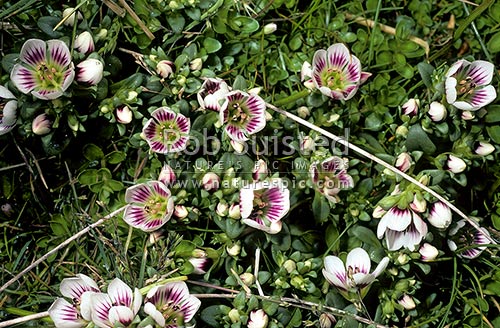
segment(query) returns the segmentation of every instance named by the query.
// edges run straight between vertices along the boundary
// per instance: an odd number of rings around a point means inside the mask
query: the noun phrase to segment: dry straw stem
[[[396,29],[390,26],[379,23],[378,24],[373,20],[358,16],[348,13],[345,14],[347,19],[352,20],[357,23],[361,25],[369,27],[373,29],[376,25],[381,31],[391,35],[396,35]],[[429,56],[430,48],[427,42],[424,40],[415,36],[410,36],[408,39],[413,42],[424,48],[427,57]]]
[[[478,231],[482,232],[481,227],[473,220],[442,196],[419,181],[379,158],[353,144],[349,143],[348,141],[329,132],[295,115],[285,111],[273,105],[266,103],[267,107],[313,130],[314,130],[348,148],[353,150],[357,153],[381,165],[419,187],[432,195],[445,204],[456,213],[463,218]],[[493,244],[497,244],[490,236],[485,234],[485,237]]]
[[[37,320],[48,316],[49,314],[46,310],[45,312],[37,313],[30,315],[19,317],[14,319],[1,322],[0,323],[0,327],[7,327],[21,323],[23,323],[34,320]]]
[[[126,206],[123,206],[104,217],[93,223],[67,239],[35,261],[6,283],[0,288],[0,292],[2,292],[19,279],[53,254],[65,247],[75,240],[89,232],[92,229],[100,225],[109,219],[115,216],[125,209]]]

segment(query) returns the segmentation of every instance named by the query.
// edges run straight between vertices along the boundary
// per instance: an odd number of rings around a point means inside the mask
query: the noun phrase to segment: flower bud
[[[416,115],[417,115],[420,103],[419,99],[412,98],[410,99],[402,105],[403,113],[405,115],[412,117]]]
[[[482,156],[486,156],[490,154],[495,151],[495,147],[491,144],[487,142],[481,141],[479,141],[476,145],[474,151],[477,154]]]
[[[312,76],[312,68],[310,63],[308,62],[304,62],[301,69],[301,81],[304,81],[309,80],[314,84],[310,79]]]
[[[475,114],[470,111],[462,111],[461,118],[464,120],[471,120],[475,118]]]
[[[425,243],[420,247],[419,252],[421,255],[422,262],[423,261],[433,261],[439,254],[439,252],[437,248],[432,245],[428,243]]]
[[[44,135],[50,132],[52,123],[51,122],[48,118],[46,114],[40,114],[33,120],[32,125],[32,132],[38,135]]]
[[[269,23],[264,26],[263,29],[264,34],[271,34],[277,30],[277,25],[274,23]]]
[[[423,196],[420,192],[416,192],[414,195],[414,199],[413,200],[410,204],[410,208],[414,211],[418,213],[422,213],[425,212],[427,203]]]
[[[310,109],[308,107],[304,106],[300,106],[297,110],[297,112],[298,116],[304,119],[308,117],[310,114]]]
[[[380,218],[387,212],[381,206],[377,205],[374,209],[372,215],[373,218]]]
[[[193,264],[194,269],[192,273],[195,274],[205,274],[208,270],[209,269],[212,262],[213,261],[209,258],[205,257],[193,257],[188,259],[192,266]]]
[[[397,258],[396,261],[398,264],[403,265],[407,264],[410,260],[410,258],[407,254],[401,253],[400,253]]]
[[[98,84],[101,80],[103,76],[103,66],[102,62],[96,59],[90,58],[81,62],[77,65],[76,72],[76,79],[78,82],[93,86]]]
[[[239,312],[236,308],[234,308],[229,311],[228,316],[232,323],[238,323],[240,320],[241,316]]]
[[[215,191],[219,189],[220,185],[220,177],[216,174],[212,172],[208,172],[203,176],[202,181],[203,188],[207,191]]]
[[[326,313],[322,313],[319,318],[319,320],[320,328],[331,328],[334,323],[336,323],[336,319],[335,318],[332,314]]]
[[[7,217],[10,217],[14,212],[14,210],[11,204],[10,203],[6,203],[0,206],[1,210]]]
[[[75,38],[74,44],[74,48],[79,52],[82,54],[88,54],[94,51],[95,47],[94,45],[94,41],[91,33],[87,31],[84,31]]]
[[[396,160],[395,166],[400,170],[403,172],[407,172],[411,165],[412,160],[410,154],[406,153],[408,152],[404,152],[400,154],[399,154]]]
[[[307,155],[314,151],[315,149],[315,142],[312,137],[308,136],[304,136],[300,141],[300,150],[303,154]]]
[[[433,122],[437,122],[441,121],[446,117],[447,113],[446,109],[444,105],[436,101],[435,101],[430,104],[429,108],[428,113]]]
[[[194,58],[190,63],[190,69],[193,71],[201,70],[203,62],[201,58]]]
[[[182,219],[188,216],[188,212],[187,208],[183,205],[175,205],[174,210],[174,214],[177,218]]]
[[[280,232],[282,228],[282,222],[280,221],[272,221],[267,232],[270,234],[276,234]]]
[[[133,102],[136,102],[137,100],[138,93],[136,91],[132,90],[127,92],[127,98],[126,96],[125,100],[127,103]]]
[[[427,186],[429,183],[429,176],[427,175],[422,175],[419,179],[418,181],[424,185]]]
[[[255,163],[253,171],[253,179],[256,181],[264,180],[268,175],[268,173],[269,173],[267,164],[264,160],[260,159]]]
[[[396,136],[406,137],[407,136],[409,132],[408,128],[404,125],[401,125],[397,127],[395,132]]]
[[[446,229],[451,223],[452,219],[452,215],[451,210],[445,203],[441,202],[437,202],[433,204],[428,216],[428,220],[430,224],[437,228],[442,229]]]
[[[266,313],[261,309],[257,310],[254,310],[250,312],[249,319],[247,325],[248,328],[263,328],[267,327],[268,323],[268,317]]]
[[[295,270],[296,270],[296,264],[294,260],[288,259],[283,264],[283,266],[285,269],[289,274]]]
[[[172,185],[176,180],[176,176],[174,170],[167,164],[165,164],[162,168],[158,177],[158,180],[165,184],[166,185]]]
[[[227,203],[219,202],[216,209],[216,213],[220,216],[224,217],[225,216],[228,214],[228,207]]]
[[[149,243],[152,245],[156,243],[159,240],[163,238],[163,235],[161,231],[157,230],[152,232],[149,235]]]
[[[467,166],[465,162],[460,158],[453,155],[449,155],[446,164],[448,170],[454,173],[459,173],[463,172],[466,168]]]
[[[253,88],[252,88],[248,90],[247,91],[248,94],[258,95],[261,92],[262,88],[260,87],[255,87]]]
[[[246,272],[239,276],[242,282],[247,286],[251,286],[255,281],[255,277],[252,273]]]
[[[78,20],[84,19],[81,13],[77,11],[75,11],[75,8],[70,8],[72,7],[64,9],[63,14],[62,13],[63,18],[70,16],[64,21],[64,25],[69,26],[73,26],[75,22],[75,20],[76,16]]]
[[[133,114],[129,107],[125,105],[116,109],[116,117],[118,122],[123,124],[127,124],[131,122],[133,118]]]
[[[309,90],[315,90],[316,87],[312,79],[310,79],[303,82],[303,83],[305,87]]]
[[[162,60],[158,62],[156,68],[157,73],[163,78],[167,78],[170,76],[174,73],[175,66],[173,62],[166,60]]]
[[[398,303],[403,306],[406,310],[411,310],[415,308],[416,306],[416,305],[412,297],[406,294],[405,294],[402,299],[399,300]]]
[[[240,205],[238,204],[232,204],[229,208],[228,212],[228,216],[233,219],[239,219],[241,218],[240,209]]]
[[[226,246],[226,250],[229,255],[232,256],[236,256],[240,254],[241,248],[240,244],[241,243],[237,242],[230,247]]]
[[[104,28],[101,28],[95,35],[95,42],[106,39],[108,34],[108,30]]]

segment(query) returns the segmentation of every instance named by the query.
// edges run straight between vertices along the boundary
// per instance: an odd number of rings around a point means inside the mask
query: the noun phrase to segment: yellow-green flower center
[[[345,89],[345,77],[342,71],[338,68],[327,68],[322,74],[321,79],[324,85],[333,90],[341,90]]]
[[[457,93],[460,95],[464,95],[473,94],[475,89],[477,86],[475,82],[473,81],[471,77],[466,77],[466,78],[459,81],[457,85]]]
[[[234,101],[228,106],[229,112],[228,119],[233,123],[235,123],[243,125],[249,121],[251,117],[250,116],[248,112],[248,110],[244,105],[243,107],[241,103]]]
[[[64,76],[63,72],[60,72],[57,68],[52,65],[45,63],[47,62],[43,62],[38,64],[36,68],[36,73],[35,78],[36,76],[37,84],[43,89],[57,89],[63,84],[64,80]]]

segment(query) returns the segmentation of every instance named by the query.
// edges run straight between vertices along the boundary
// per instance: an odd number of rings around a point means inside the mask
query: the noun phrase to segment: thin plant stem
[[[18,324],[23,323],[34,320],[40,319],[48,316],[49,315],[48,311],[44,311],[46,312],[37,313],[20,317],[13,319],[0,322],[0,327],[7,327]]]
[[[452,210],[467,221],[472,226],[478,231],[482,232],[481,227],[473,220],[442,196],[438,193],[423,184],[419,181],[379,158],[366,151],[342,138],[337,136],[332,133],[321,128],[297,116],[268,103],[265,104],[270,109],[291,119],[315,131],[316,131],[338,143],[375,162],[379,164],[417,186],[429,193],[448,206]],[[497,243],[489,236],[485,234],[485,237],[493,244]]]
[[[30,271],[44,261],[53,254],[65,247],[75,240],[84,235],[94,228],[102,224],[106,221],[115,216],[119,213],[124,210],[126,206],[123,206],[102,218],[90,225],[80,231],[67,239],[35,261],[6,283],[0,287],[0,292],[4,291],[11,285],[18,280],[24,275]]]

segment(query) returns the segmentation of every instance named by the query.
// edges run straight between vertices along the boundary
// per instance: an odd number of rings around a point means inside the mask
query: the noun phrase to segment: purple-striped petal
[[[370,272],[371,265],[371,261],[369,256],[367,252],[363,248],[357,247],[349,252],[346,261],[346,266],[348,271],[350,270],[354,273],[361,273],[366,274]]]
[[[37,39],[28,39],[23,45],[21,49],[19,59],[24,62],[35,68],[39,65],[44,64],[46,60],[46,48],[47,46],[45,41]]]
[[[33,90],[37,85],[36,75],[36,71],[28,69],[20,64],[15,64],[12,70],[10,77],[12,81],[15,85],[22,93],[27,94]]]
[[[462,110],[467,110],[471,111],[479,109],[489,104],[495,100],[497,96],[496,90],[491,84],[480,89],[477,89],[472,93],[464,99],[466,101],[457,101],[453,103],[453,107],[454,106]]]
[[[115,278],[109,283],[107,292],[111,299],[112,300],[112,304],[116,306],[119,305],[130,307],[132,305],[133,297],[133,293],[131,288],[121,280],[119,278]]]
[[[477,86],[481,86],[490,84],[492,80],[494,71],[494,65],[489,62],[481,60],[477,60],[472,62],[468,68],[467,72],[465,74],[472,79],[472,80]]]
[[[352,276],[352,281],[353,287],[363,288],[369,285],[375,280],[375,276],[371,274],[359,273],[354,273]]]
[[[62,298],[57,298],[48,310],[49,315],[52,320],[57,328],[77,328],[86,326],[87,322],[80,317],[77,308],[64,299]]]
[[[324,266],[323,273],[324,277],[328,280],[328,282],[334,285],[339,288],[346,290],[348,289],[347,280],[347,275],[344,264],[341,259],[335,256],[326,256],[324,260]]]
[[[106,328],[113,328],[109,320],[109,312],[113,305],[112,301],[109,295],[104,293],[96,293],[91,297],[92,307],[92,320],[95,325],[99,327]]]
[[[351,55],[347,47],[344,44],[338,43],[330,46],[327,50],[327,57],[329,69],[330,68],[342,70],[346,65],[348,65],[351,59]]]
[[[403,231],[409,226],[412,221],[412,212],[406,208],[402,210],[396,207],[392,207],[382,218],[380,221],[387,220],[387,228],[392,230],[399,231]]]
[[[404,232],[397,231],[388,229],[385,233],[386,243],[389,250],[392,251],[398,250],[409,243],[406,239],[406,236]]]
[[[59,40],[47,40],[48,54],[47,59],[48,63],[58,67],[58,70],[61,70],[70,65],[71,61],[71,57],[69,49],[67,45],[63,41]]]
[[[108,315],[108,320],[111,325],[111,327],[117,327],[118,325],[119,324],[125,327],[127,327],[131,324],[134,319],[135,315],[129,307],[123,306],[114,306],[110,308]]]
[[[80,299],[83,293],[87,291],[99,292],[99,289],[97,285],[94,280],[87,276],[83,274],[76,274],[76,277],[64,278],[61,282],[60,287],[60,291],[62,295],[68,298],[73,299]]]

